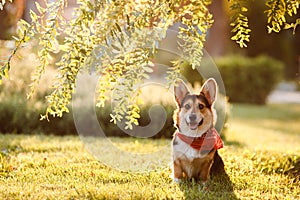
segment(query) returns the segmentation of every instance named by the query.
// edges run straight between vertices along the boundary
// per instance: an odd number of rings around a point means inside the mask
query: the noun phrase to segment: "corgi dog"
[[[173,137],[172,143],[173,171],[174,181],[178,182],[183,178],[199,180],[205,183],[209,178],[211,174],[215,174],[225,172],[223,160],[218,154],[217,150],[223,147],[223,142],[214,127],[214,112],[213,105],[216,99],[217,93],[217,83],[213,78],[209,78],[203,85],[199,94],[191,94],[184,82],[178,81],[174,87],[174,94],[178,109],[175,111],[174,116],[175,125],[177,129]]]

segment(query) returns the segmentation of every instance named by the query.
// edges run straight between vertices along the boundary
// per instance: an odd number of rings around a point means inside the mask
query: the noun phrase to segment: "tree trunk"
[[[14,0],[12,3],[8,1],[7,0],[5,4],[3,10],[0,10],[0,35],[0,39],[4,40],[8,40],[12,39],[12,36],[16,34],[17,23],[20,18],[22,17],[25,7],[25,1],[27,0]]]
[[[230,41],[229,28],[229,18],[226,12],[226,4],[224,0],[213,0],[212,3],[209,8],[210,12],[213,14],[214,22],[208,33],[207,38],[207,40],[205,44],[205,48],[210,55],[211,56],[215,57],[224,55],[226,50],[226,46],[228,45],[228,41]]]

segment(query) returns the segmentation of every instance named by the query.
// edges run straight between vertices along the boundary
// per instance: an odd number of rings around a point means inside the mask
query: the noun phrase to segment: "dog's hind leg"
[[[221,174],[225,174],[224,163],[222,159],[218,153],[218,152],[217,150],[214,156],[214,160],[213,164],[211,168],[210,174],[213,175]]]
[[[200,178],[201,181],[204,185],[209,178],[210,176],[210,168],[211,170],[213,160],[208,160],[204,162],[201,167]]]

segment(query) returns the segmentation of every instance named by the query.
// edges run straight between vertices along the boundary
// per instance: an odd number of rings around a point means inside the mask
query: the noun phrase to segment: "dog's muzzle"
[[[199,121],[201,122],[198,122],[196,121],[197,117],[195,114],[191,114],[189,117],[189,122],[186,120],[187,125],[189,126],[191,130],[195,130],[200,126],[203,124],[203,118]]]

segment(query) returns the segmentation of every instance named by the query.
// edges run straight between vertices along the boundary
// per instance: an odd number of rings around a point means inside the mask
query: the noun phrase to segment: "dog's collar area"
[[[216,150],[222,148],[223,148],[223,142],[215,128],[210,128],[209,130],[200,137],[193,137],[187,136],[179,132],[176,133],[177,136],[184,142],[188,144],[193,148],[197,150],[205,151],[209,151],[214,149]]]

